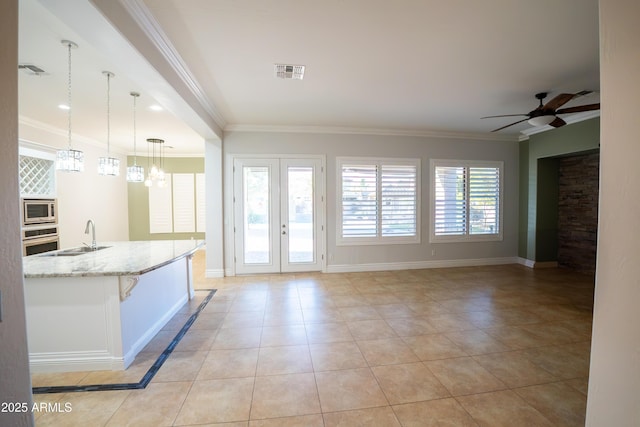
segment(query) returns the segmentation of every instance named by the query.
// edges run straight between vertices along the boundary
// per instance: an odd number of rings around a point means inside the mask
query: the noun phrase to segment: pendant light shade
[[[103,71],[103,75],[105,75],[107,79],[107,157],[100,157],[98,161],[98,172],[100,175],[111,176],[118,176],[120,172],[120,160],[116,158],[110,157],[110,79],[116,76],[111,72],[107,71]]]
[[[72,115],[71,102],[71,86],[72,82],[71,75],[71,50],[78,47],[76,43],[68,40],[62,40],[61,43],[68,48],[68,83],[67,88],[68,104],[68,148],[65,150],[59,150],[56,154],[56,170],[68,172],[82,172],[84,169],[84,156],[83,152],[72,148],[71,113]]]
[[[137,155],[136,132],[136,101],[140,94],[136,92],[129,92],[133,99],[133,132],[134,154],[134,165],[127,167],[127,173],[126,178],[128,182],[135,182],[135,183],[144,181],[144,167],[137,165]]]

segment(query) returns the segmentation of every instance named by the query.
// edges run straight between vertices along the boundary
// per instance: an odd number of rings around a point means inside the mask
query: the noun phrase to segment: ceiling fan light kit
[[[541,126],[548,125],[554,121],[556,117],[554,116],[556,115],[545,115],[543,116],[533,117],[527,121],[527,122],[533,126]]]
[[[561,114],[565,114],[591,111],[600,109],[600,103],[577,106],[561,109],[560,107],[575,98],[581,96],[591,93],[591,91],[583,91],[573,94],[563,93],[558,95],[544,105],[543,100],[548,94],[545,92],[536,93],[535,98],[539,100],[539,106],[535,109],[525,114],[513,114],[490,116],[483,117],[480,119],[524,116],[525,118],[491,131],[496,132],[514,125],[527,121],[530,125],[538,127],[548,125],[555,128],[566,125],[566,122],[557,115]]]

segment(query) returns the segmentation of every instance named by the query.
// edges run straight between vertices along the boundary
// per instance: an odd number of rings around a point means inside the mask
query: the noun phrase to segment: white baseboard
[[[114,370],[124,371],[124,358],[114,357],[106,351],[102,352],[98,351],[88,351],[86,352],[67,352],[45,353],[30,353],[29,357],[30,361],[30,369],[32,373],[74,372],[85,371]]]
[[[416,269],[445,268],[450,267],[463,267],[492,265],[515,264],[519,262],[518,257],[503,257],[499,258],[464,259],[454,260],[423,261],[409,262],[380,263],[360,264],[334,265],[328,265],[326,272],[331,273],[362,272],[373,271],[405,270]]]
[[[529,268],[534,268],[535,262],[535,261],[520,257],[518,257],[518,264],[520,264]]]
[[[205,272],[205,278],[218,278],[225,277],[225,270],[223,269],[206,269]]]

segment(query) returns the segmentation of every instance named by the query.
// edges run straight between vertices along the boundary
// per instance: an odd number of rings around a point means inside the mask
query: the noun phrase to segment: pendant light
[[[119,163],[121,162],[116,158],[110,157],[110,79],[116,75],[109,71],[103,71],[103,75],[105,75],[107,79],[107,156],[98,158],[98,172],[100,175],[111,176],[118,176],[120,172]]]
[[[149,164],[149,146],[152,146],[152,163],[150,167],[148,163],[149,172],[145,181],[145,186],[150,187],[152,186],[154,181],[157,182],[158,187],[163,187],[166,185],[165,176],[163,169],[163,163],[162,148],[165,141],[157,138],[149,138],[147,141],[147,158]],[[159,157],[158,164],[156,164],[156,146],[158,149]]]
[[[144,182],[144,167],[137,165],[137,157],[136,134],[136,99],[141,95],[136,92],[130,92],[130,94],[133,98],[133,132],[134,154],[134,165],[127,167],[127,173],[126,178],[128,182]]]
[[[68,104],[68,148],[65,150],[58,150],[56,154],[56,170],[68,172],[82,172],[84,169],[84,155],[82,151],[76,150],[73,149],[71,143],[72,139],[71,122],[71,116],[72,112],[71,105],[71,86],[72,82],[71,77],[71,50],[78,47],[77,43],[67,40],[63,40],[60,42],[68,48],[68,82],[67,86]]]

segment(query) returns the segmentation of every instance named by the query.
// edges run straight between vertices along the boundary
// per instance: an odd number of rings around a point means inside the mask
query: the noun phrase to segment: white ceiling
[[[50,75],[38,77],[20,74],[20,114],[66,130],[66,115],[55,107],[66,97],[66,51],[59,42],[63,37],[88,44],[73,52],[77,113],[74,128],[81,134],[99,139],[106,135],[106,82],[100,72],[105,68],[117,74],[112,83],[112,142],[126,147],[131,141],[131,90],[142,91],[138,138],[162,137],[179,152],[202,152],[202,130],[190,131],[184,109],[171,104],[176,96],[140,78],[140,69],[156,63],[157,52],[138,40],[131,43],[148,61],[122,63],[115,50],[105,53],[115,36],[134,34],[131,23],[135,21],[173,56],[172,62],[217,126],[226,129],[353,129],[405,133],[486,133],[519,118],[479,119],[488,115],[526,113],[538,106],[534,93],[549,91],[549,100],[558,93],[591,90],[597,92],[570,102],[567,106],[599,102],[598,0],[503,0],[467,1],[405,0],[400,1],[362,0],[120,0],[129,15],[110,11],[107,0],[93,0],[118,31],[100,39],[100,31],[88,31],[76,14],[61,11],[63,0],[47,0],[47,10],[36,0],[21,0],[20,61],[42,66]],[[306,65],[306,73],[303,81],[275,79],[273,69],[275,63]],[[531,127],[526,122],[498,132],[514,137]],[[164,112],[159,114],[146,110],[150,103],[161,103],[183,120]],[[160,76],[169,76],[167,70],[157,70]]]

